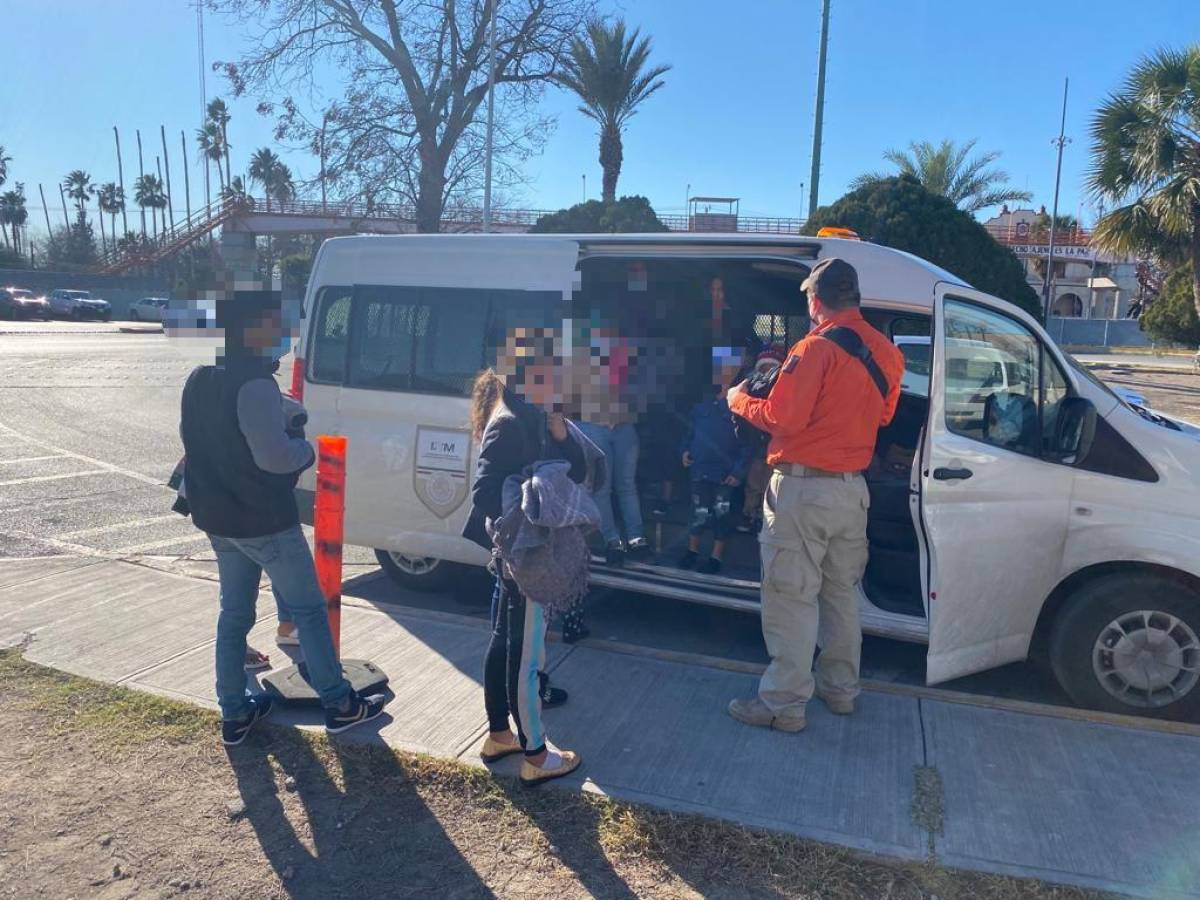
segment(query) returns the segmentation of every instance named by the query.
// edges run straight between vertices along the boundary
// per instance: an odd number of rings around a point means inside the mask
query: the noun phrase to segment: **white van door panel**
[[[1033,325],[1001,311],[988,295],[946,284],[937,289],[930,413],[921,465],[921,514],[929,565],[924,574],[925,598],[930,627],[927,681],[935,683],[1024,658],[1028,649],[1037,610],[1058,581],[1066,535],[1073,473],[1069,467],[1040,459],[1043,425],[1039,413],[1030,418],[1040,392],[1038,371],[1051,364],[1041,343],[1046,337]],[[1005,377],[989,374],[990,360],[1000,354]],[[986,355],[988,367],[975,362]],[[1057,385],[1061,376],[1047,376]]]
[[[475,373],[492,359],[490,354],[514,327],[557,324],[546,317],[565,308],[576,278],[578,243],[568,239],[482,235],[457,238],[415,236],[401,241],[356,241],[353,253],[333,255],[321,276],[324,283],[354,285],[347,367],[336,405],[338,425],[348,439],[346,543],[466,563],[485,564],[487,554],[460,536],[470,507],[469,493],[476,462],[476,447],[469,430],[469,388]]]

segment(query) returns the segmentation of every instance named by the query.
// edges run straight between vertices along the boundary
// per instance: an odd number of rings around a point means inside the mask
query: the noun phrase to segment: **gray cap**
[[[833,306],[853,305],[860,301],[859,285],[856,270],[850,264],[839,258],[831,257],[820,260],[814,265],[810,273],[801,286],[803,291],[814,293],[823,301]]]

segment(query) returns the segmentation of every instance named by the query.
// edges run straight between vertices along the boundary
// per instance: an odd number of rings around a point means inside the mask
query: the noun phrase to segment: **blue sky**
[[[1193,0],[1010,0],[1005,4],[955,0],[833,0],[820,200],[830,203],[861,172],[884,167],[881,152],[914,139],[979,139],[978,147],[998,150],[1015,186],[1034,191],[1036,203],[1050,205],[1063,77],[1071,78],[1061,211],[1095,217],[1082,190],[1090,112],[1142,53],[1159,46],[1200,40],[1200,4]],[[629,124],[620,193],[645,193],[661,211],[681,211],[687,193],[741,197],[743,213],[794,216],[805,210],[809,174],[820,0],[626,0],[607,5],[654,37],[654,59],[674,64],[666,85]],[[43,221],[36,184],[43,182],[53,217],[60,219],[57,184],[69,169],[84,168],[98,182],[116,179],[112,126],[120,126],[127,188],[137,173],[135,129],[141,128],[148,169],[161,151],[159,124],[166,125],[176,206],[182,208],[179,131],[188,132],[194,206],[202,177],[191,146],[201,109],[194,8],[183,0],[116,0],[100,5],[82,0],[0,0],[0,18],[8,35],[4,77],[0,79],[0,142],[11,156],[10,179],[26,182],[33,224]],[[595,128],[562,92],[551,91],[542,107],[558,121],[543,153],[526,164],[527,184],[517,192],[518,206],[553,209],[582,199],[582,174],[586,173],[589,197],[597,197],[600,183]],[[234,171],[243,172],[250,152],[272,140],[270,124],[249,99],[233,102]],[[236,58],[243,38],[235,26],[206,15],[207,59]],[[304,153],[284,154],[297,174],[312,174],[316,163]],[[229,94],[220,76],[208,73],[208,97]]]

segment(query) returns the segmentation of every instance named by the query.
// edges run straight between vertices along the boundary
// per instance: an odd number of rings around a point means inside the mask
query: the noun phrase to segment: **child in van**
[[[726,541],[740,512],[734,505],[736,489],[744,482],[750,462],[749,448],[737,438],[726,398],[726,390],[734,382],[742,364],[742,352],[735,348],[716,346],[713,350],[713,380],[708,398],[694,406],[689,415],[689,425],[682,449],[682,462],[689,474],[692,497],[692,518],[687,551],[678,562],[680,568],[691,569],[697,565],[704,533],[712,531],[713,542],[709,557],[698,569],[702,574],[720,573]]]
[[[763,500],[770,476],[770,468],[766,462],[766,442],[754,450],[747,473],[741,519],[736,529],[740,532],[757,534],[761,529]],[[786,350],[781,344],[767,345],[756,354],[754,366],[748,374],[767,375],[781,366],[786,357]]]

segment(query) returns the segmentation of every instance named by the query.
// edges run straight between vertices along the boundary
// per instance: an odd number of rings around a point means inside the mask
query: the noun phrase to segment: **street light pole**
[[[1046,273],[1043,288],[1043,320],[1048,323],[1054,289],[1054,267],[1053,258],[1061,179],[1061,172],[1064,147],[1071,140],[1065,136],[1065,122],[1069,81],[1068,77],[1064,83],[1062,114],[1059,136],[1051,142],[1057,146],[1057,168],[1051,220]]]
[[[583,191],[582,202],[586,203],[587,199],[586,180],[586,173],[582,173],[582,189]]]
[[[491,0],[491,10],[489,24],[489,63],[485,152],[485,177],[482,231],[486,233],[490,231],[491,223],[492,180],[494,128],[494,96],[496,56],[496,24],[499,0]]]
[[[818,65],[818,71],[810,185],[808,217],[812,217],[817,207],[818,199],[821,152],[823,129],[823,118],[830,11],[830,0],[823,0]]]

